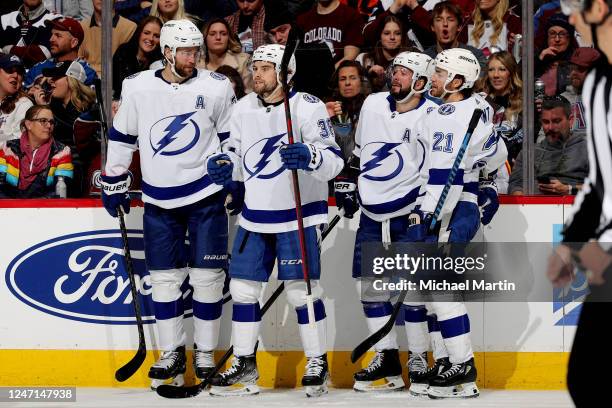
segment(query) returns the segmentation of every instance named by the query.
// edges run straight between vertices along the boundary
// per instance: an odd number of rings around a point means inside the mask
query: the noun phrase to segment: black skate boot
[[[259,377],[258,374],[255,354],[245,356],[234,356],[231,367],[227,370],[214,376],[211,380],[211,384],[210,395],[217,396],[231,396],[254,395],[259,393],[259,388],[256,383]]]
[[[302,379],[302,385],[305,389],[307,397],[317,397],[328,392],[327,383],[329,375],[327,359],[327,355],[323,354],[322,356],[316,357],[311,357],[307,358],[307,361],[304,375]]]
[[[397,349],[378,351],[367,367],[354,374],[355,383],[353,387],[355,391],[371,392],[374,391],[382,392],[391,391],[398,391],[403,389],[405,385],[402,376],[402,367],[399,358],[399,354]],[[373,384],[379,380],[385,380],[385,384]]]
[[[213,351],[208,351],[198,350],[197,345],[194,344],[193,357],[193,364],[196,377],[202,380],[206,378],[213,370],[215,366],[214,355]]]
[[[428,379],[426,375],[429,370],[428,367],[427,352],[419,353],[412,353],[411,351],[407,365],[410,381],[409,393],[415,396],[427,396],[427,387],[429,386]]]
[[[440,374],[449,369],[452,365],[447,357],[437,359],[433,366],[423,371],[409,371],[411,383],[410,392],[414,395],[418,395],[427,396],[427,390],[430,380]],[[414,391],[412,384],[415,384]]]
[[[449,368],[433,378],[429,381],[428,396],[433,399],[452,398],[470,398],[479,396],[479,391],[476,382],[477,373],[473,358],[463,363],[454,364]]]
[[[152,365],[147,376],[152,379],[151,386],[151,390],[156,390],[159,385],[165,384],[172,379],[171,385],[178,386],[184,386],[184,380],[183,375],[186,370],[186,365],[185,346],[180,346],[173,351],[164,351],[157,362]]]

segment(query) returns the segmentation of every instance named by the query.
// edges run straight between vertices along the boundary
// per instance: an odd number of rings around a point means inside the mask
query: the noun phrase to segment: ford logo
[[[105,324],[136,324],[129,279],[125,268],[121,236],[119,230],[101,230],[61,236],[35,245],[22,252],[10,262],[5,277],[8,288],[22,302],[45,313],[64,318],[86,322]],[[151,323],[155,321],[153,309],[151,280],[144,261],[144,244],[142,230],[128,230],[128,236],[135,273],[142,315],[144,323]],[[185,311],[190,313],[192,290],[186,279],[182,286]]]

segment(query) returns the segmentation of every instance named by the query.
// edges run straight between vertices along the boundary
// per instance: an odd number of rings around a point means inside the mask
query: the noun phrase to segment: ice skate
[[[397,349],[378,351],[367,367],[354,375],[355,382],[353,388],[355,391],[366,392],[379,392],[398,391],[403,389],[405,385],[402,376],[402,367],[399,358],[399,354]]]
[[[198,350],[196,345],[194,345],[193,356],[193,364],[196,377],[202,380],[206,378],[213,370],[215,366],[214,355],[213,351],[208,351]]]
[[[429,385],[427,373],[430,372],[428,367],[427,352],[419,353],[412,353],[411,351],[407,365],[409,374],[410,384],[409,393],[415,396],[427,396],[427,389]],[[438,371],[435,364],[431,371],[431,376],[436,375]],[[448,365],[450,368],[450,363]]]
[[[256,356],[254,354],[246,356],[234,356],[231,367],[227,370],[214,376],[211,381],[210,395],[217,396],[237,396],[254,395],[259,393],[259,388],[256,382],[259,378],[256,363]]]
[[[429,382],[429,387],[427,390],[428,396],[433,399],[454,398],[471,398],[479,396],[479,391],[476,382],[477,373],[473,358],[466,362],[458,364],[454,364],[446,370],[432,378]]]
[[[327,361],[327,355],[323,354],[322,356],[308,358],[305,370],[305,373],[302,379],[302,385],[305,389],[307,397],[317,397],[327,393],[328,391],[327,382],[329,378],[328,364]]]
[[[177,386],[184,386],[184,374],[186,370],[185,346],[180,346],[173,351],[164,351],[157,362],[152,365],[147,376],[152,379],[151,386],[151,390],[156,390],[159,385],[166,384]]]

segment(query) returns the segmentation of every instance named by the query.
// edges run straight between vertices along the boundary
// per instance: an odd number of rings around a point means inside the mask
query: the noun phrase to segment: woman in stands
[[[153,0],[152,2],[151,11],[150,15],[159,18],[164,24],[168,21],[173,20],[183,19],[187,18],[185,11],[184,4],[184,0]]]
[[[471,21],[468,21],[467,28],[467,38],[460,38],[460,41],[479,49],[487,56],[499,50],[506,50],[511,51],[514,40],[514,36],[522,32],[522,23],[520,18],[509,9],[509,0],[476,0],[477,7],[473,10]],[[465,29],[462,35],[465,36]]]
[[[53,113],[49,106],[43,105],[35,105],[28,109],[22,122],[22,133],[20,138],[0,143],[0,198],[47,198],[56,196],[56,187],[59,177],[63,177],[63,182],[69,185],[69,181],[73,176],[73,168],[70,148],[55,140],[53,136],[55,122]]]
[[[216,18],[209,21],[202,29],[205,43],[205,48],[202,59],[198,64],[198,68],[204,68],[210,71],[216,71],[221,65],[227,65],[235,69],[239,72],[243,82],[246,94],[252,91],[252,75],[249,68],[250,55],[242,52],[242,48],[236,34],[232,32],[227,22],[224,19]]]
[[[24,75],[24,66],[20,58],[16,56],[8,54],[2,54],[0,57],[0,142],[2,141],[19,138],[21,134],[20,124],[24,117],[26,112],[33,104],[26,94],[22,89],[22,83]]]

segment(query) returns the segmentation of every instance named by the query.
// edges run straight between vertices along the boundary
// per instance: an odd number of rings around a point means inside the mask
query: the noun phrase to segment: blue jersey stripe
[[[277,210],[255,210],[247,208],[245,204],[241,213],[242,216],[245,220],[256,223],[267,224],[283,223],[296,221],[296,213],[295,209]],[[317,201],[306,204],[302,206],[302,214],[304,218],[307,217],[316,215],[327,214],[327,201]]]
[[[109,140],[133,145],[136,144],[138,137],[120,132],[112,126],[109,132]]]
[[[185,197],[197,193],[213,183],[207,174],[201,178],[192,182],[188,183],[184,185],[167,187],[157,187],[149,184],[142,180],[142,193],[156,200],[170,200]]]
[[[451,169],[437,169],[433,168],[429,170],[429,178],[428,185],[440,185],[444,186],[448,180]],[[453,185],[463,185],[464,183],[463,178],[464,174],[464,170],[458,169],[455,177],[453,181]]]
[[[378,204],[362,204],[360,197],[359,199],[361,206],[369,212],[373,214],[389,214],[403,209],[412,204],[416,201],[419,196],[419,187],[416,187],[404,196],[389,202],[382,203]]]

